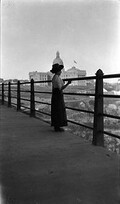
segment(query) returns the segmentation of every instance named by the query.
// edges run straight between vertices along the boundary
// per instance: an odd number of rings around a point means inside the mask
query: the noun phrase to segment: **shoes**
[[[57,127],[54,128],[55,132],[64,132],[64,129],[59,127],[55,128]]]

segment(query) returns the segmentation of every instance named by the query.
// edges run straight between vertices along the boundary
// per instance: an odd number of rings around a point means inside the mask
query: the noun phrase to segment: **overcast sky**
[[[75,65],[77,68],[86,70],[88,76],[94,75],[98,69],[102,69],[105,74],[120,73],[120,0],[6,0],[2,1],[1,11],[2,15],[2,36],[1,40],[2,44],[1,57],[2,55],[1,72],[1,77],[5,79],[15,78],[22,79],[29,79],[28,73],[32,71],[45,72],[50,70],[57,51],[59,51],[66,70]],[[74,59],[78,63],[74,65]]]

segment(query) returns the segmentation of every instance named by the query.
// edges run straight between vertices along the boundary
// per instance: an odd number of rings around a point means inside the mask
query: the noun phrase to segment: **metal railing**
[[[103,79],[120,78],[120,74],[108,75],[103,75],[102,69],[101,71],[100,69],[96,72],[96,76],[85,77],[79,78],[70,78],[71,81],[86,80],[95,80],[95,88],[94,93],[76,93],[64,92],[65,97],[66,96],[90,96],[94,97],[94,111],[90,110],[87,110],[74,107],[66,106],[66,109],[79,112],[88,113],[93,115],[93,126],[89,126],[85,124],[79,123],[73,120],[68,119],[68,122],[73,124],[83,126],[81,127],[87,128],[91,130],[93,130],[93,135],[92,144],[102,146],[104,146],[104,134],[120,139],[120,136],[106,131],[104,129],[104,117],[113,118],[117,120],[120,120],[120,116],[104,113],[104,98],[116,98],[120,99],[120,95],[113,95],[103,94]],[[17,112],[21,110],[26,112],[32,117],[36,117],[37,114],[43,114],[49,116],[51,116],[50,111],[49,113],[45,112],[42,110],[37,110],[36,108],[36,104],[42,104],[46,105],[51,106],[51,103],[42,101],[39,101],[35,99],[36,95],[44,94],[48,94],[51,96],[52,93],[50,89],[50,91],[41,91],[35,90],[35,86],[36,84],[45,83],[51,83],[51,80],[41,81],[34,81],[33,79],[29,82],[22,82],[21,84],[19,80],[17,83],[13,83],[9,82],[8,84],[4,84],[4,83],[0,84],[1,100],[2,104],[6,103],[7,101],[8,107],[14,106],[17,108]],[[24,105],[23,102],[29,102],[29,107]],[[12,101],[12,99],[16,99],[16,103]],[[64,79],[65,82],[69,79]],[[28,99],[28,95],[29,93],[29,97]],[[27,98],[26,96],[27,93]]]

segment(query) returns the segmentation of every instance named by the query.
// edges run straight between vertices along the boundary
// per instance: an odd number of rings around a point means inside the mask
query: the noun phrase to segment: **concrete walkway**
[[[1,193],[1,203],[4,204],[118,204],[120,201],[120,167],[119,158],[116,154],[109,152],[104,148],[94,146],[80,138],[66,131],[61,133],[55,133],[49,125],[37,119],[28,116],[11,108],[0,106],[0,163],[1,185],[0,189]]]

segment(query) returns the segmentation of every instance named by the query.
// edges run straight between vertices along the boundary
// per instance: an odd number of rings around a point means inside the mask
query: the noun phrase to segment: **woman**
[[[66,113],[64,100],[63,95],[63,89],[64,89],[71,83],[70,79],[66,85],[65,86],[63,81],[60,77],[61,73],[61,71],[64,67],[64,66],[57,63],[58,64],[53,64],[52,69],[51,71],[54,75],[52,79],[52,91],[51,108],[51,126],[54,126],[54,130],[57,131],[63,131],[65,130],[60,127],[67,126],[67,118]]]

